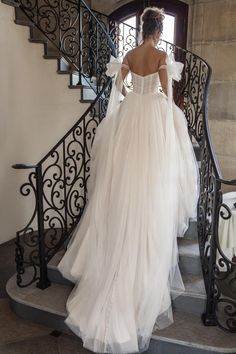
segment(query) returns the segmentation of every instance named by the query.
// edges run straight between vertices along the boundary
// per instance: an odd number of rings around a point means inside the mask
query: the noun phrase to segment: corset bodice
[[[160,84],[158,72],[153,73],[148,75],[142,76],[137,74],[133,72],[131,72],[132,78],[133,88],[133,92],[140,94],[142,94],[153,93],[158,92],[158,88]]]

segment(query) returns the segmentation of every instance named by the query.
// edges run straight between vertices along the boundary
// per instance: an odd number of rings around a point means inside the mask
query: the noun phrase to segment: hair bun
[[[143,34],[143,38],[146,38],[151,35],[157,31],[161,32],[162,34],[163,28],[163,21],[165,16],[163,15],[165,14],[164,9],[156,7],[149,7],[145,8],[141,16],[142,30]]]
[[[142,18],[143,22],[151,20],[162,20],[163,15],[164,17],[164,13],[163,9],[160,9],[156,7],[152,7],[154,8],[146,8],[143,13],[142,16]]]

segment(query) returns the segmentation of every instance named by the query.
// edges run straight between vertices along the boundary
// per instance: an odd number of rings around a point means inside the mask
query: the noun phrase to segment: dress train
[[[66,306],[68,314],[65,323],[77,335],[82,338],[84,347],[99,353],[129,353],[142,352],[148,349],[153,329],[164,328],[173,322],[171,299],[183,293],[185,289],[179,269],[178,258],[177,236],[182,237],[187,228],[190,217],[195,217],[199,190],[198,166],[188,132],[186,120],[183,113],[172,101],[172,78],[179,80],[183,64],[175,62],[169,55],[166,67],[169,78],[168,98],[158,90],[159,78],[158,73],[143,77],[131,72],[133,81],[133,91],[128,94],[121,103],[118,91],[121,63],[113,58],[107,67],[114,79],[107,115],[98,126],[91,153],[91,172],[88,184],[88,201],[81,219],[68,244],[66,252],[57,267],[64,277],[72,281],[75,285],[67,300]]]

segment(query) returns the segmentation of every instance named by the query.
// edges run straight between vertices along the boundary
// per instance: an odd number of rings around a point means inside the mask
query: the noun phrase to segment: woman
[[[181,294],[185,290],[178,264],[177,236],[182,236],[188,227],[189,217],[195,217],[198,197],[198,169],[183,112],[172,102],[172,78],[179,80],[183,65],[172,60],[166,53],[155,48],[163,28],[164,12],[157,8],[146,8],[142,16],[142,27],[143,43],[127,53],[122,64],[113,58],[109,64],[107,74],[115,77],[106,116],[98,127],[92,149],[91,172],[88,189],[88,199],[83,216],[67,247],[67,251],[59,263],[58,268],[64,277],[73,281],[75,285],[67,301],[68,316],[65,322],[73,332],[82,338],[84,346],[94,352],[105,353],[129,353],[142,352],[148,349],[153,328],[164,328],[173,322],[171,302],[171,291],[175,290],[173,297]],[[124,92],[123,82],[129,71],[132,75],[133,91],[128,93]],[[126,97],[120,102],[121,90]],[[159,83],[164,91],[159,93]]]

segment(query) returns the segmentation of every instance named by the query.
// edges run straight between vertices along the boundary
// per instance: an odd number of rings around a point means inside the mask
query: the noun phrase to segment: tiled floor
[[[82,341],[78,337],[62,333],[58,337],[53,334],[54,329],[39,325],[27,320],[23,320],[16,316],[10,307],[10,302],[5,289],[6,282],[15,272],[14,254],[15,250],[14,241],[11,241],[4,244],[0,245],[0,324],[0,354],[89,354],[91,352],[83,348]]]

